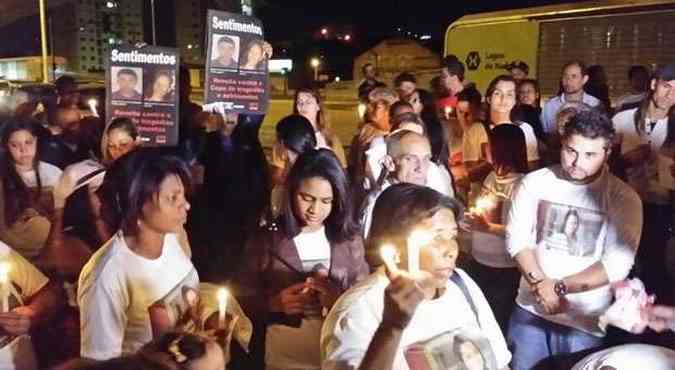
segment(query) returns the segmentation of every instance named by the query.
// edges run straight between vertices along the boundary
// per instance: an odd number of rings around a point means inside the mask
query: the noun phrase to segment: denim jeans
[[[603,344],[603,339],[575,329],[550,322],[516,306],[511,317],[507,339],[509,348],[512,354],[511,370],[553,369],[555,365],[550,364],[551,357],[583,351]]]

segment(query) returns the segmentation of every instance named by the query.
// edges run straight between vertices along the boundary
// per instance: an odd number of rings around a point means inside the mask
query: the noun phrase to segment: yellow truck
[[[465,63],[467,80],[475,82],[483,93],[490,80],[499,74],[506,73],[506,66],[514,60],[522,60],[530,66],[529,76],[539,80],[543,97],[557,94],[561,67],[564,63],[573,59],[581,59],[588,65],[598,64],[604,67],[608,77],[611,96],[617,96],[628,91],[630,87],[626,74],[631,65],[639,64],[654,68],[658,65],[675,61],[675,0],[607,0],[603,1],[587,1],[565,4],[467,15],[452,23],[446,31],[444,55],[453,54]]]

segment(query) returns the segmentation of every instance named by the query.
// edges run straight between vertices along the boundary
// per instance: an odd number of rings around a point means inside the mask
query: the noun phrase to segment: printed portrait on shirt
[[[405,358],[411,370],[441,369],[464,370],[487,370],[496,368],[496,358],[493,352],[488,339],[477,330],[462,328],[458,328],[448,333],[444,333],[423,342],[413,344],[405,350]]]
[[[537,245],[542,246],[549,250],[554,250],[566,253],[570,256],[581,257],[593,257],[600,246],[599,238],[606,216],[602,213],[594,210],[544,201],[540,201],[537,216]]]
[[[196,307],[199,303],[199,295],[198,286],[195,282],[196,271],[192,270],[187,276],[168,293],[162,298],[151,305],[148,309],[153,336],[157,337],[169,330],[173,328],[176,324],[191,307]]]

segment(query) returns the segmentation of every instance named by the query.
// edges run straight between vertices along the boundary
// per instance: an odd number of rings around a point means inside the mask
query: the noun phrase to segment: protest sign
[[[177,50],[169,48],[150,46],[119,45],[112,47],[108,56],[106,72],[106,123],[110,123],[112,119],[120,117],[127,117],[133,120],[139,132],[143,145],[154,146],[175,146],[178,141],[178,105],[179,95],[178,72],[179,60]]]
[[[263,28],[260,20],[244,15],[212,10],[208,10],[207,18],[208,40],[207,45],[205,101],[204,110],[214,112],[257,113],[265,113],[267,109],[269,96],[268,85],[268,63],[269,56],[264,50]]]

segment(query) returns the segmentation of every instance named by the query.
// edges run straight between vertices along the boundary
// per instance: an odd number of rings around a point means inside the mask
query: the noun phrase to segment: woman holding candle
[[[152,149],[139,149],[117,161],[108,170],[106,181],[112,181],[108,188],[109,196],[103,197],[102,209],[104,217],[112,228],[118,230],[114,236],[96,252],[82,270],[79,280],[78,297],[81,326],[81,357],[102,360],[134,352],[153,339],[153,333],[149,311],[157,303],[172,305],[178,302],[164,302],[165,298],[172,292],[181,291],[185,288],[198,289],[199,278],[190,260],[190,250],[183,228],[190,205],[186,198],[190,184],[189,169],[177,158],[162,156]],[[183,294],[175,294],[181,299]]]
[[[424,186],[403,183],[393,185],[383,192],[376,202],[371,230],[366,243],[367,257],[375,272],[342,295],[326,318],[321,337],[322,370],[345,369],[377,370],[435,368],[414,362],[409,356],[412,349],[424,347],[424,342],[441,336],[451,342],[465,333],[476,333],[483,344],[479,350],[491,369],[505,369],[511,357],[502,334],[480,289],[466,273],[454,267],[459,250],[456,239],[458,230],[457,221],[462,213],[462,205],[455,200]],[[382,267],[381,248],[385,246],[383,256],[390,256],[386,246],[394,247],[401,259],[394,271]],[[439,357],[449,356],[450,364],[461,363],[461,358],[453,354],[451,345],[447,345]],[[418,253],[419,266],[410,266],[410,249]],[[416,274],[406,270],[420,268]]]
[[[299,156],[288,176],[286,199],[281,217],[279,230],[271,230],[261,233],[247,244],[241,272],[236,277],[234,286],[243,308],[254,324],[252,355],[256,364],[250,368],[285,369],[320,369],[319,352],[319,337],[324,314],[329,310],[340,294],[368,273],[358,227],[353,218],[351,201],[347,180],[338,160],[332,151],[325,149],[307,151]]]
[[[38,151],[38,131],[41,123],[35,121],[16,119],[3,124],[2,150],[5,154],[0,161],[0,239],[10,245],[13,249],[26,258],[33,259],[38,256],[47,239],[51,223],[50,219],[53,212],[53,189],[61,175],[61,170],[53,165],[41,161]]]
[[[520,275],[515,262],[507,253],[505,241],[505,223],[513,193],[522,178],[528,170],[525,137],[521,129],[514,125],[499,125],[490,131],[488,137],[488,160],[494,169],[485,179],[474,208],[467,214],[467,222],[472,232],[472,247],[471,252],[473,259],[467,269],[484,292],[503,331],[506,332],[510,316],[514,306]]]
[[[38,368],[37,360],[32,346],[29,332],[44,324],[57,312],[62,308],[65,302],[62,291],[56,283],[52,282],[36,268],[19,254],[0,241],[0,266],[2,271],[0,285],[0,294],[2,301],[2,310],[0,314],[0,340],[4,344],[0,350],[0,369],[33,370]]]
[[[44,269],[58,271],[65,276],[76,278],[82,267],[90,257],[92,252],[110,238],[113,232],[101,217],[101,203],[100,196],[97,192],[105,174],[106,168],[111,166],[116,160],[135,149],[140,143],[140,138],[135,124],[129,118],[117,118],[112,120],[104,132],[101,141],[101,149],[102,157],[100,161],[91,159],[76,163],[66,168],[54,189],[54,210],[52,225],[47,243],[37,263]],[[69,232],[64,232],[64,228],[69,228]]]

